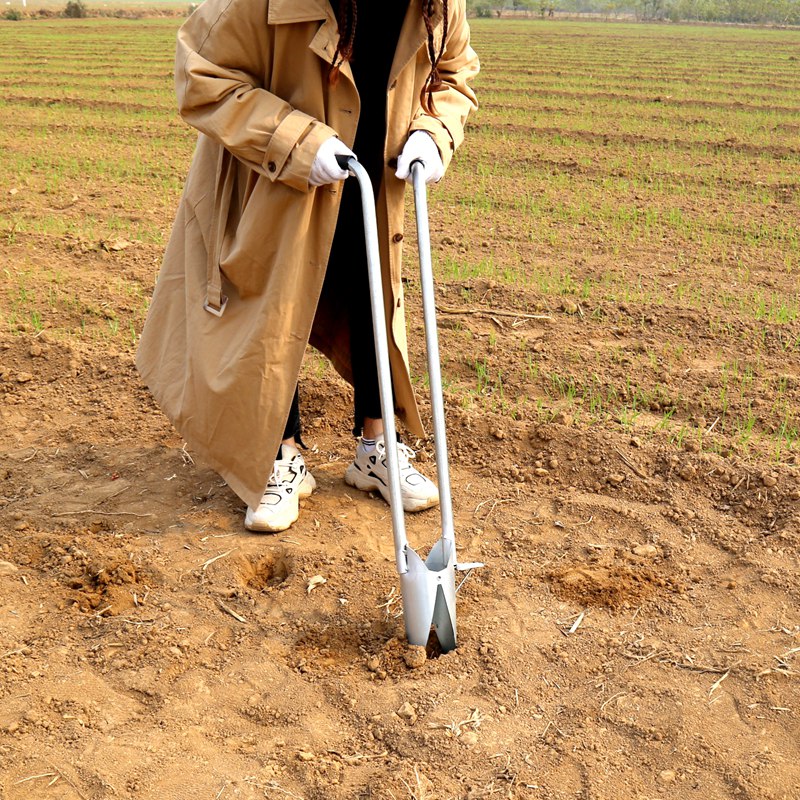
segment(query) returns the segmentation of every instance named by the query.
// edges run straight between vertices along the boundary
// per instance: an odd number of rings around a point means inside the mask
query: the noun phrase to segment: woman
[[[315,487],[297,447],[300,430],[297,378],[308,341],[326,354],[343,377],[355,386],[355,435],[363,433],[345,480],[364,490],[378,489],[388,500],[360,206],[356,185],[337,164],[335,155],[357,153],[375,186],[396,411],[414,435],[424,436],[409,377],[400,271],[404,189],[412,160],[423,160],[427,182],[439,180],[463,137],[464,122],[476,103],[468,82],[479,70],[471,47],[463,0],[265,0],[206,0],[179,31],[175,75],[180,114],[201,133],[139,348],[136,364],[161,407],[196,453],[218,471],[248,506],[245,523],[250,530],[283,531],[297,518],[299,499]],[[427,508],[439,501],[435,486],[408,463],[413,452],[402,446],[402,484],[405,510]]]

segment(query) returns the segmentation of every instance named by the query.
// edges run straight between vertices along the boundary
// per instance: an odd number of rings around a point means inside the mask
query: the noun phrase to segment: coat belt
[[[229,168],[233,157],[225,147],[220,147],[215,186],[214,211],[212,218],[207,258],[207,274],[206,297],[204,304],[205,310],[217,317],[222,317],[229,299],[222,293],[222,277],[220,267],[221,247],[229,214],[233,186],[227,185],[233,181],[233,171]]]

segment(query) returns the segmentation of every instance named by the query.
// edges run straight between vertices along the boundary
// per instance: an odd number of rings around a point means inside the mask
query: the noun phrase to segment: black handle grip
[[[349,170],[349,164],[351,160],[354,160],[354,157],[349,155],[341,155],[337,154],[335,157],[338,164],[343,170]]]

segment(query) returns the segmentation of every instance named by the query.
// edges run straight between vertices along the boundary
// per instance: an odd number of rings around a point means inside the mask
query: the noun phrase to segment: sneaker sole
[[[267,522],[260,523],[252,522],[248,523],[245,518],[245,528],[249,531],[257,533],[276,533],[284,531],[288,529],[297,521],[299,514],[292,519],[292,520],[275,524],[271,524]]]
[[[248,507],[244,521],[244,527],[250,531],[260,533],[276,533],[284,531],[290,528],[297,520],[299,516],[299,505],[292,509],[290,507],[288,515],[284,514],[281,518],[271,520],[267,519],[260,521],[256,519],[249,518],[252,512]]]
[[[391,503],[389,489],[380,482],[375,479],[371,479],[359,471],[351,464],[347,469],[344,477],[345,483],[360,490],[368,492],[377,491],[388,504]],[[403,499],[403,510],[408,513],[413,513],[437,506],[439,503],[439,497],[426,499]]]

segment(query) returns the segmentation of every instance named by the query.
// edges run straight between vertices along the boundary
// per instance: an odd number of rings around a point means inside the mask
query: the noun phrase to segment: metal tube
[[[442,539],[454,541],[454,530],[442,388],[431,254],[430,233],[427,206],[427,191],[421,162],[414,162],[411,166],[415,204],[424,321],[433,423],[442,526]]]
[[[361,191],[367,254],[370,295],[384,432],[384,441],[387,460],[391,511],[398,574],[405,574],[408,570],[407,552],[408,542],[405,527],[401,493],[392,383],[384,302],[376,212],[373,187],[367,172],[357,160],[351,157],[346,166],[358,180]]]

